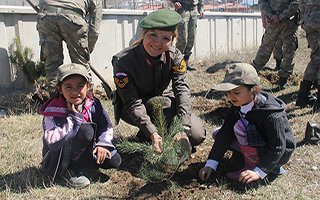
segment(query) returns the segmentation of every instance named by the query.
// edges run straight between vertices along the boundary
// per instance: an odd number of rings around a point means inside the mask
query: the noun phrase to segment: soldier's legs
[[[316,81],[317,83],[317,76],[319,72],[320,57],[319,46],[319,40],[320,36],[318,31],[314,30],[310,27],[305,27],[306,35],[307,40],[309,45],[312,50],[310,57],[310,61],[307,66],[305,70],[303,80],[301,81],[296,102],[296,105],[299,106],[304,107],[308,105],[313,105],[316,99],[313,95],[309,94],[312,86]],[[319,98],[318,94],[317,96],[317,100]]]
[[[281,32],[280,37],[283,42],[283,48],[282,46],[283,54],[283,58],[280,66],[279,77],[282,77],[287,78],[292,74],[294,65],[293,60],[295,53],[295,52],[297,48],[296,35],[295,36],[298,27],[294,22],[290,21],[285,21],[287,22],[283,22],[284,26]]]
[[[196,9],[192,11],[190,11],[190,17],[188,25],[188,29],[187,30],[188,32],[187,37],[187,41],[186,46],[184,52],[184,58],[186,62],[187,68],[187,69],[191,71],[192,70],[196,70],[198,69],[194,66],[190,65],[189,60],[190,56],[192,53],[192,47],[193,49],[196,34],[197,24],[197,15],[198,13]]]
[[[182,22],[177,26],[178,32],[178,36],[176,44],[176,46],[183,54],[185,53],[185,49],[187,45],[188,33],[188,27],[190,16],[190,12],[186,11],[184,11],[181,13],[180,14],[182,18]]]
[[[310,60],[305,70],[303,80],[306,80],[312,82],[318,81],[318,76],[320,64],[320,53],[319,49],[320,39],[320,33],[316,30],[311,29],[307,27],[305,28],[306,32],[306,36],[309,46],[311,49]]]
[[[279,37],[278,41],[277,41],[273,51],[273,58],[275,59],[276,63],[276,65],[274,69],[276,70],[280,70],[280,66],[282,61],[283,56],[282,52],[282,48],[283,44],[282,40]]]
[[[68,17],[64,17],[62,16],[60,21],[59,22],[59,27],[64,40],[66,42],[71,62],[81,64],[87,67],[88,71],[90,71],[90,67],[89,67],[88,63],[90,59],[90,55],[88,45],[88,25],[84,19],[80,16],[73,15],[73,19],[69,19]]]
[[[63,64],[63,50],[62,41],[63,39],[60,33],[60,31],[56,24],[58,17],[56,16],[46,16],[38,20],[37,26],[38,30],[41,35],[40,39],[44,41],[40,41],[41,45],[41,50],[42,58],[45,62],[46,74],[46,79],[48,89],[52,96],[56,83],[56,73],[59,66]]]
[[[188,26],[187,32],[188,30],[187,39],[187,43],[185,48],[184,55],[189,57],[192,53],[192,48],[193,48],[196,35],[197,29],[197,15],[198,13],[196,9],[192,11],[190,11],[190,16]]]
[[[314,71],[317,76],[315,77],[317,78],[313,78],[313,83],[317,83],[316,87],[317,89],[317,99],[314,105],[314,111],[319,111],[320,105],[320,84],[319,86],[320,80],[320,48],[320,35],[319,26],[312,24],[310,28],[306,27],[305,30],[307,34],[307,38],[308,42],[309,45],[312,50],[310,57],[310,61],[305,72],[304,78],[308,78],[306,72],[307,74],[307,70]],[[309,75],[312,72],[308,72]],[[310,79],[312,79],[311,76]],[[312,44],[310,43],[313,42]]]
[[[276,62],[276,65],[275,70],[280,70],[280,66],[283,58],[283,44],[282,39],[279,38],[274,48],[273,52],[273,56]],[[298,46],[298,38],[296,34],[294,34],[294,41],[296,49],[294,50],[297,50]]]
[[[281,39],[279,38],[276,43],[273,51],[273,58],[276,60],[281,60],[283,58],[282,49],[283,43]]]
[[[267,24],[266,31],[263,36],[261,44],[256,54],[255,58],[252,63],[254,67],[258,70],[262,69],[268,61],[275,46],[277,40],[278,40],[281,30],[281,25],[268,25]]]

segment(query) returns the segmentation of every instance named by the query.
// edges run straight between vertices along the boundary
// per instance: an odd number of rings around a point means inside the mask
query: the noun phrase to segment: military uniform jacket
[[[287,20],[291,18],[293,16],[298,12],[298,0],[260,0],[258,1],[262,14],[268,19],[272,17],[270,16],[276,15],[279,17],[280,21]]]
[[[72,10],[76,12],[77,13],[82,13],[82,17],[84,17],[88,19],[89,31],[88,35],[89,47],[94,45],[96,42],[98,38],[101,20],[102,18],[102,0],[40,0],[39,2],[39,6],[41,10],[45,9],[45,7],[49,6],[53,6],[64,9]]]
[[[150,98],[157,96],[162,96],[171,82],[174,98],[175,96],[177,115],[182,118],[184,124],[190,126],[191,105],[190,104],[190,91],[186,79],[186,65],[181,52],[174,47],[171,47],[158,58],[154,58],[148,55],[141,42],[135,46],[127,48],[114,56],[113,57],[112,62],[114,69],[114,79],[117,89],[117,91],[124,105],[124,107],[133,121],[144,134],[148,135],[158,131],[148,115],[145,107],[143,103]]]
[[[320,1],[318,0],[299,0],[299,8],[301,15],[301,24],[308,23],[316,24],[320,24]]]

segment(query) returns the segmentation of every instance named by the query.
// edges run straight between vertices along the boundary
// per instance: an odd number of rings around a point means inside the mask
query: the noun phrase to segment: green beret
[[[175,11],[171,10],[164,8],[166,9],[160,9],[156,11],[152,12],[143,18],[140,23],[140,27],[146,29],[158,29],[168,31],[173,31],[177,28],[176,27],[182,20],[181,16]]]

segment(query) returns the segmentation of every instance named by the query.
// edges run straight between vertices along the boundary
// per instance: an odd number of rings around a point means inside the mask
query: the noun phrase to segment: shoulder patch
[[[114,76],[114,81],[117,86],[122,89],[123,88],[124,88],[129,81],[127,74],[125,73],[119,72],[121,73],[116,73]]]
[[[186,62],[183,58],[180,64],[180,66],[172,66],[172,68],[174,72],[178,72],[182,73],[186,72],[187,69]]]

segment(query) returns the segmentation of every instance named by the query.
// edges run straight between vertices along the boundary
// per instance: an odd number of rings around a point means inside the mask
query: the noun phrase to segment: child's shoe
[[[66,176],[65,179],[70,186],[76,188],[83,188],[88,186],[89,184],[90,186],[90,181],[81,171],[77,170],[69,170],[66,172]]]

